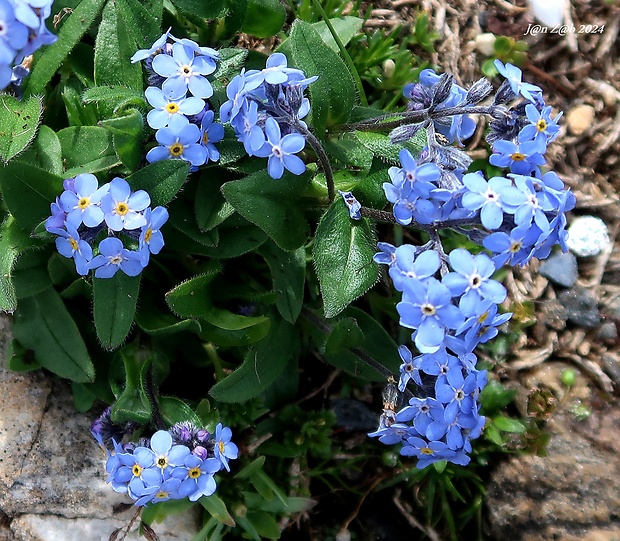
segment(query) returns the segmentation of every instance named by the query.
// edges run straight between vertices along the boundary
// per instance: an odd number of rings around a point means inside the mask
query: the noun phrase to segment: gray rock
[[[558,296],[558,301],[567,309],[567,317],[570,322],[585,328],[594,328],[599,326],[601,318],[597,301],[589,291],[583,288],[575,287],[576,288],[564,291]]]
[[[569,541],[600,540],[620,539],[620,525],[617,520],[617,513],[620,506],[620,410],[617,406],[606,405],[603,411],[595,411],[586,421],[577,421],[573,415],[565,411],[555,415],[549,425],[551,436],[547,457],[528,456],[513,456],[499,466],[492,476],[488,489],[486,503],[489,510],[490,528],[494,539],[508,539],[512,541],[555,540]]]
[[[115,529],[128,523],[135,510],[127,496],[115,493],[105,482],[105,455],[89,434],[91,417],[75,411],[69,385],[65,382],[37,371],[25,373],[12,373],[4,368],[3,351],[8,335],[7,317],[0,315],[0,541],[69,541],[75,539],[86,541],[106,540]],[[194,510],[156,525],[155,529],[161,541],[188,540],[198,531],[198,519]]]
[[[574,286],[578,278],[578,268],[577,259],[575,255],[569,252],[567,253],[558,252],[553,254],[540,265],[539,273],[553,282],[565,288],[570,288]]]
[[[615,343],[618,338],[618,332],[617,327],[615,322],[610,321],[606,321],[601,325],[596,334],[599,339],[606,343],[611,344]]]

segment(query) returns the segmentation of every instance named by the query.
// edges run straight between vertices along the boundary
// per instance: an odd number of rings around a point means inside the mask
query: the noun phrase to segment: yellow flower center
[[[522,247],[522,242],[518,241],[515,241],[511,243],[509,250],[509,252],[514,254],[520,251]]]
[[[75,252],[78,248],[78,242],[72,238],[69,238],[69,241],[72,248]]]
[[[122,216],[126,215],[129,211],[130,210],[128,205],[124,202],[120,202],[116,204],[115,211],[117,214]]]
[[[195,479],[201,476],[201,472],[200,468],[196,467],[189,470],[188,471],[188,475],[191,479]]]
[[[179,143],[175,143],[169,147],[169,151],[172,156],[177,157],[182,155],[184,149],[183,145]]]
[[[477,321],[480,325],[481,324],[485,322],[489,315],[489,311],[486,311],[480,315],[477,319]]]
[[[137,464],[135,464],[132,468],[132,473],[135,477],[139,477],[141,475],[142,467]]]
[[[165,108],[168,113],[173,114],[177,113],[179,111],[179,107],[178,104],[171,102],[172,103],[168,103]]]
[[[511,155],[511,159],[514,161],[522,161],[524,160],[526,156],[524,154],[517,152],[516,152]]]
[[[148,228],[145,232],[144,236],[144,240],[145,242],[149,242],[152,236],[152,229],[150,228]]]
[[[122,261],[123,260],[122,256],[118,255],[117,255],[110,258],[110,263],[115,265],[119,265]]]
[[[224,442],[220,441],[218,444],[219,449],[220,453],[224,453],[225,449],[225,445]]]
[[[427,316],[431,316],[435,315],[436,311],[435,307],[431,304],[423,304],[421,308],[423,314]]]
[[[420,451],[422,454],[429,455],[433,455],[434,453],[434,451],[428,447],[423,447],[425,448],[421,448]]]
[[[544,132],[547,128],[547,122],[543,119],[542,118],[537,121],[536,127],[539,132]]]
[[[169,493],[164,491],[160,491],[156,493],[155,498],[156,499],[164,499],[168,498],[169,494]]]
[[[168,465],[168,458],[165,456],[161,456],[156,460],[155,464],[158,468],[165,469]]]
[[[181,67],[180,71],[182,75],[189,78],[192,74],[192,70],[191,66],[187,65],[185,65]]]
[[[207,132],[205,131],[203,134],[202,139],[202,143],[205,145],[207,145],[209,141],[209,136]]]
[[[90,206],[90,199],[87,197],[82,197],[78,202],[77,207],[78,205],[78,208],[83,210]]]

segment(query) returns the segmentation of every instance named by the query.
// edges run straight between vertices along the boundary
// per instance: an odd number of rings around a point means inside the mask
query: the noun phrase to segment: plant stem
[[[362,106],[368,107],[368,103],[359,74],[350,56],[335,30],[331,22],[329,17],[323,8],[319,0],[313,0],[313,4],[325,22],[338,47],[341,54],[355,82],[359,96]]]
[[[160,411],[157,399],[158,392],[156,388],[152,360],[148,370],[148,374],[146,380],[146,391],[152,410],[152,423],[157,430],[165,430],[167,428]]]
[[[320,141],[309,129],[305,127],[299,122],[293,122],[292,125],[301,135],[303,135],[314,150],[320,163],[326,178],[329,202],[331,203],[334,201],[336,194],[333,170],[329,158]]]

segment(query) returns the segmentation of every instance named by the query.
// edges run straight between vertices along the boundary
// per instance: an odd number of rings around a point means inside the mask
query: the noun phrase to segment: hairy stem
[[[299,122],[295,122],[291,124],[300,134],[304,136],[307,141],[312,147],[316,154],[326,178],[329,202],[331,203],[334,201],[336,194],[333,170],[329,158],[320,141],[311,131]]]

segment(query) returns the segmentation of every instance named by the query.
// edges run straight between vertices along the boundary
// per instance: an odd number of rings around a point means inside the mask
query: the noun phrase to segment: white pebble
[[[608,234],[608,230],[604,221],[597,217],[593,216],[583,216],[575,219],[568,229],[567,246],[576,255],[580,257],[586,257],[595,256],[599,254],[609,247],[611,242]]]
[[[564,19],[564,15],[567,5],[567,0],[528,0],[533,14],[536,19],[545,25],[550,26],[556,26],[561,24]]]

